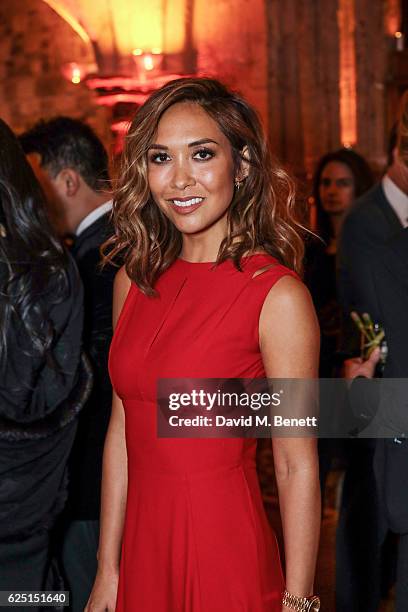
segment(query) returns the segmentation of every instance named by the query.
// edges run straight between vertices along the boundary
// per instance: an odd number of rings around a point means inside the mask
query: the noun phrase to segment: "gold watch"
[[[296,612],[320,612],[320,600],[318,596],[314,595],[307,597],[301,597],[291,594],[285,589],[282,600],[282,604],[292,610]]]

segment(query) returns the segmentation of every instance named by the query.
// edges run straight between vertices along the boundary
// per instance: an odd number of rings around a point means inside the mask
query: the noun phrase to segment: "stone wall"
[[[84,84],[74,85],[63,77],[61,70],[63,65],[69,62],[87,63],[94,61],[92,49],[82,41],[72,28],[43,2],[39,0],[26,0],[19,2],[12,0],[2,0],[0,4],[0,116],[18,133],[29,127],[38,120],[61,114],[83,119],[92,125],[106,142],[109,138],[109,130],[106,125],[104,109],[95,106],[93,95]]]
[[[266,126],[268,122],[267,63],[266,42],[266,28],[264,4],[264,0],[196,0],[194,4],[194,40],[197,52],[197,69],[204,74],[217,77],[225,81],[229,86],[239,90],[257,109]]]

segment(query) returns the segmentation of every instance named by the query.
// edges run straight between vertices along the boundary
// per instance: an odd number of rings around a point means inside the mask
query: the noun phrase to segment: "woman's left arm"
[[[278,489],[285,547],[286,569],[286,589],[293,595],[304,597],[312,594],[320,531],[321,509],[318,460],[316,439],[304,437],[276,438],[272,441],[276,477]],[[271,378],[317,379],[318,375],[319,347],[319,327],[309,292],[301,282],[290,276],[285,276],[278,281],[269,292],[262,309],[259,322],[260,344],[266,375]]]

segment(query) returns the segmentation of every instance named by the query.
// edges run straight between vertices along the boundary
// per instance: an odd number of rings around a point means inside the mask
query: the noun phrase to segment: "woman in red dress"
[[[110,424],[105,445],[101,526],[97,578],[85,612],[271,612],[318,609],[318,601],[311,601],[320,522],[320,499],[315,439],[308,438],[273,438],[273,449],[285,543],[285,579],[282,572],[277,545],[264,513],[255,467],[256,440],[239,438],[181,439],[157,437],[156,382],[162,378],[312,378],[317,376],[319,333],[310,297],[297,275],[303,253],[300,224],[296,221],[293,185],[285,172],[272,163],[258,117],[247,103],[215,80],[198,78],[173,81],[154,93],[137,113],[128,135],[119,187],[114,206],[116,235],[110,242],[108,259],[121,252],[125,262],[115,281],[114,302],[115,333],[110,352],[110,373],[115,391]]]

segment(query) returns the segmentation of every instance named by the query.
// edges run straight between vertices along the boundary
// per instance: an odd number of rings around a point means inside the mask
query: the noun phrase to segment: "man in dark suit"
[[[20,137],[20,141],[47,194],[52,218],[61,234],[74,236],[72,251],[78,266],[85,290],[84,301],[85,310],[83,342],[85,350],[90,358],[94,373],[94,386],[90,399],[80,415],[78,430],[70,463],[71,476],[66,525],[64,531],[62,556],[63,568],[71,594],[71,608],[76,612],[84,609],[93,584],[97,565],[96,556],[98,543],[103,445],[110,415],[112,392],[107,368],[108,352],[112,335],[112,302],[113,284],[116,268],[110,266],[100,269],[100,245],[114,232],[109,218],[112,205],[109,189],[108,158],[102,143],[88,126],[71,118],[59,117],[46,122],[41,122]]]
[[[382,514],[385,518],[379,534],[379,539],[383,541],[388,530],[399,534],[396,594],[396,612],[406,612],[408,597],[408,417],[407,413],[408,391],[408,229],[404,229],[396,236],[388,246],[378,250],[374,257],[371,272],[372,285],[376,295],[379,321],[384,328],[388,345],[388,354],[384,374],[385,379],[406,379],[401,381],[391,381],[388,386],[393,392],[393,401],[391,406],[389,401],[380,402],[381,415],[378,421],[381,426],[382,435],[388,436],[377,440],[374,463],[374,468]],[[375,362],[375,358],[363,363],[360,359],[349,360],[346,364],[346,377],[351,378],[358,376],[373,377]],[[369,404],[364,411],[370,412]]]
[[[404,227],[408,226],[408,175],[406,166],[400,158],[396,145],[396,134],[393,133],[390,140],[389,165],[386,173],[381,181],[357,200],[344,221],[341,236],[339,254],[339,295],[342,307],[347,314],[354,310],[361,312],[369,312],[374,320],[375,312],[376,298],[371,275],[372,256],[379,246],[385,244]]]
[[[381,594],[380,583],[388,580],[382,569],[382,560],[384,556],[384,539],[378,535],[384,532],[385,519],[381,502],[377,493],[373,464],[376,440],[350,440],[350,459],[346,473],[336,541],[336,598],[338,612],[347,612],[363,609],[367,612],[377,612]],[[356,202],[344,221],[339,248],[339,297],[344,313],[346,325],[352,310],[369,313],[374,322],[379,322],[380,316],[372,272],[375,254],[408,224],[408,170],[399,155],[396,145],[396,131],[390,140],[388,169],[381,182],[366,193]]]

